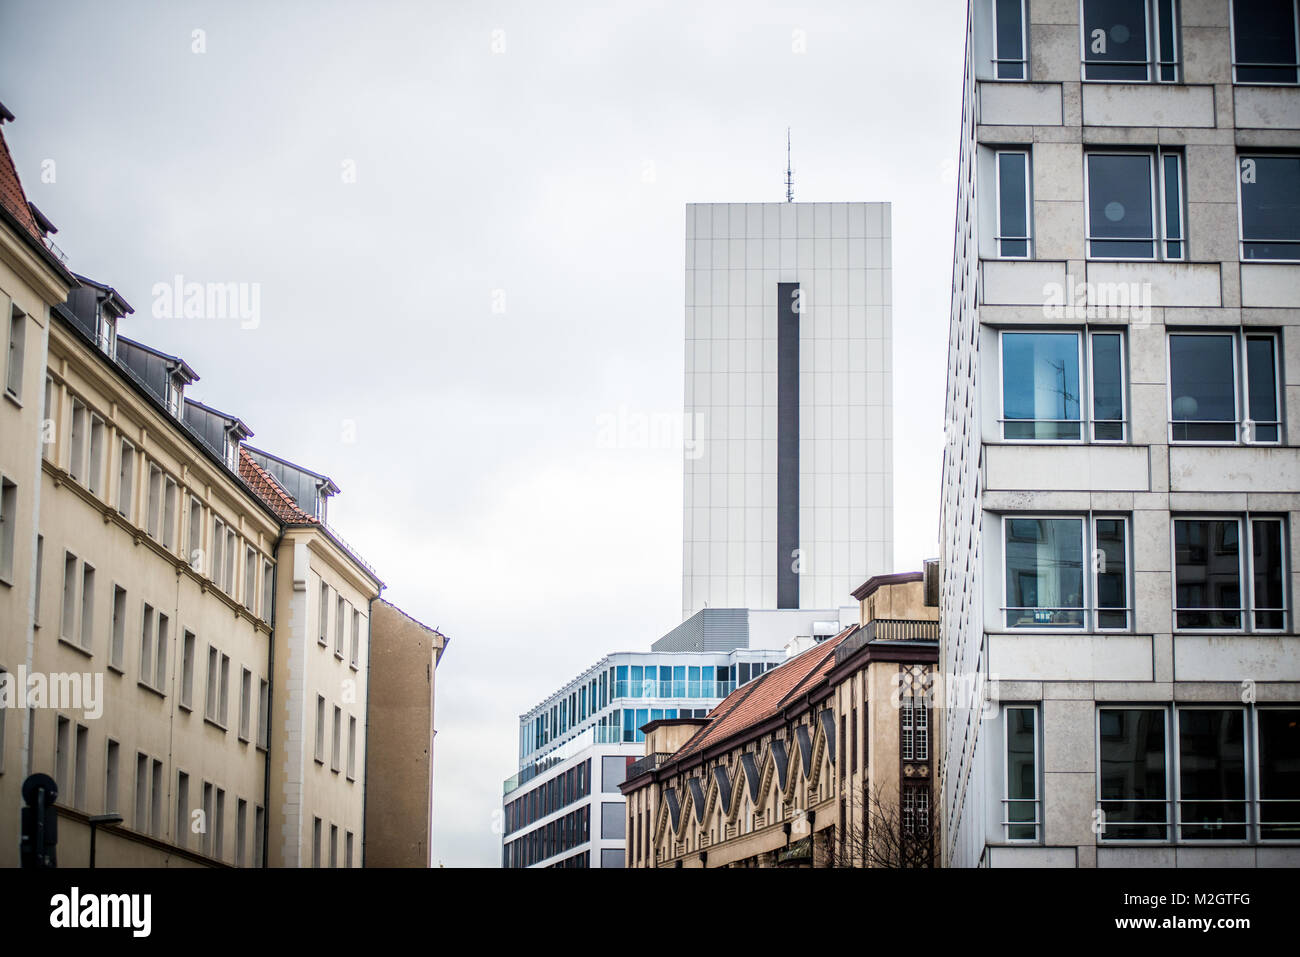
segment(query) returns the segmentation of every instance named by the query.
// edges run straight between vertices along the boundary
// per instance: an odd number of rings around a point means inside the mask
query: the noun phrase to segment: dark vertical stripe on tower
[[[794,571],[795,552],[799,547],[799,346],[800,340],[799,283],[778,283],[777,368],[777,608],[799,608],[799,575]]]

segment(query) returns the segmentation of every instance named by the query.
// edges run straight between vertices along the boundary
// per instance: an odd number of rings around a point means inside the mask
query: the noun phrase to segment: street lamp
[[[100,825],[115,825],[123,823],[123,816],[118,813],[108,813],[110,814],[93,815],[89,817],[90,831],[90,844],[89,867],[94,869],[96,858],[96,828]]]

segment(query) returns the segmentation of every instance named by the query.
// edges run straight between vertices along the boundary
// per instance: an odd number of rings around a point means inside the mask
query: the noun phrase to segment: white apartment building
[[[760,203],[752,204],[691,204],[686,207],[686,344],[685,399],[687,442],[684,478],[683,619],[704,608],[833,609],[865,578],[892,571],[891,209],[888,203]]]
[[[1300,84],[1296,0],[972,0],[969,7],[950,338],[942,510],[941,662],[948,700],[940,731],[942,860],[946,866],[1296,866],[1300,859],[1300,650],[1295,623],[1300,512]]]

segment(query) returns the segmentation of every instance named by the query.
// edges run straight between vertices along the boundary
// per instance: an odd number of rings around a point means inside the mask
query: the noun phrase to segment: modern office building
[[[630,766],[620,789],[626,800],[627,867],[929,867],[934,861],[932,818],[935,754],[930,746],[939,610],[927,600],[921,572],[873,577],[853,592],[860,604],[860,619],[829,640],[808,646],[779,667],[736,689],[706,717],[667,716],[646,726],[643,756]]]
[[[624,863],[624,800],[618,789],[628,764],[643,755],[643,725],[666,718],[702,717],[732,691],[786,660],[785,650],[734,647],[724,652],[624,652],[604,657],[520,719],[520,769],[504,786],[503,867],[622,867]]]
[[[7,823],[0,845],[0,867],[19,863],[21,784],[30,773],[50,774],[58,786],[58,862],[83,867],[88,859],[92,815],[119,814],[122,822],[98,830],[99,866],[362,866],[371,606],[383,587],[375,572],[324,521],[325,501],[338,487],[319,474],[244,446],[252,431],[239,418],[199,403],[186,393],[200,377],[184,360],[118,334],[133,309],[113,287],[70,273],[48,237],[53,228],[26,200],[4,140],[0,136],[0,307],[8,347],[0,412],[0,817]]]
[[[685,406],[687,431],[684,484],[683,619],[704,608],[828,608],[868,576],[892,571],[891,212],[888,203],[763,203],[755,204],[694,204],[686,206],[686,324]]]
[[[942,859],[948,866],[1300,865],[1300,642],[1295,629],[1300,483],[1300,81],[1294,0],[974,0],[969,6],[950,335],[943,491],[941,672],[949,684],[941,735]]]

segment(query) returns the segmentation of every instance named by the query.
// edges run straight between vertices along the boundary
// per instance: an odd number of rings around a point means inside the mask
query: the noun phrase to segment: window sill
[[[193,711],[192,704],[183,701],[178,703],[178,708],[183,711],[192,715]]]
[[[249,738],[244,734],[239,734],[236,739],[241,743],[246,745],[251,743]]]
[[[318,757],[314,758],[315,764],[323,768],[325,764],[324,760]]]
[[[345,657],[340,651],[335,651],[334,656],[337,660],[341,662],[345,661]]]
[[[354,672],[359,672],[359,667],[356,662],[352,662],[348,664],[350,669]]]
[[[125,677],[125,672],[123,666],[110,662],[107,666],[108,670],[120,676]]]
[[[20,409],[23,408],[23,403],[20,398],[16,396],[13,392],[6,388],[4,392],[4,397],[10,402]]]
[[[166,694],[162,691],[142,679],[137,681],[138,687],[143,688],[162,699],[166,699]]]
[[[219,730],[224,734],[228,733],[228,728],[223,724],[210,717],[205,717],[203,722]]]
[[[58,640],[60,644],[72,649],[88,659],[93,659],[93,651],[80,643],[61,635]]]

